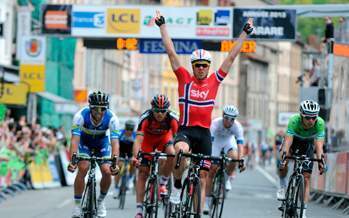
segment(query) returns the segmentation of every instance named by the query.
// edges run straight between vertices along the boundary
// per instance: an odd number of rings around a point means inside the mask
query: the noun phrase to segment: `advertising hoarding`
[[[172,7],[167,7],[129,6],[125,5],[116,7],[114,6],[98,6],[74,5],[72,11],[72,35],[80,37],[124,37],[147,38],[155,39],[156,38],[161,38],[159,30],[155,23],[154,18],[157,9],[166,17],[166,24],[171,38],[178,39],[231,39],[232,35],[232,9],[221,7],[184,7],[180,8]]]
[[[235,8],[233,12],[233,18],[234,22],[233,31],[233,37],[238,38],[242,30],[244,25],[249,17],[253,18],[254,31],[252,33],[248,38],[254,39],[277,40],[294,40],[296,35],[296,10],[290,9],[267,9],[257,8],[253,9],[249,8]]]
[[[71,32],[71,17],[72,5],[43,5],[42,8],[42,33],[51,34],[70,34]]]

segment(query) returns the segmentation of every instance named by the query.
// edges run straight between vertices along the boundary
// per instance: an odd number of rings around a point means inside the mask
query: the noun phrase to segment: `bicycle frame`
[[[77,157],[73,158],[72,163],[76,163],[80,161],[89,161],[90,163],[89,171],[88,175],[88,179],[84,192],[81,203],[82,211],[82,216],[85,218],[90,218],[97,217],[97,213],[98,207],[97,209],[96,192],[96,183],[95,172],[97,163],[99,163],[103,161],[111,161],[113,162],[113,166],[115,166],[116,162],[116,158],[103,158],[97,157],[93,154],[92,153],[92,157],[84,157],[86,156]]]
[[[309,165],[313,161],[322,162],[322,159],[318,159],[310,158],[305,155],[300,156],[295,156],[285,157],[295,161],[293,169],[293,172],[290,177],[286,193],[286,198],[283,202],[283,218],[294,217],[301,217],[303,216],[305,187],[304,178],[304,174],[303,176],[304,171],[303,164],[307,161]],[[297,206],[298,201],[300,201],[300,206]],[[299,216],[296,211],[299,210]]]
[[[192,214],[195,217],[200,217],[201,205],[201,192],[200,171],[200,167],[198,162],[202,160],[212,160],[212,157],[210,156],[199,154],[183,153],[183,151],[179,151],[175,167],[178,168],[180,164],[182,157],[187,157],[192,159],[189,166],[188,173],[184,181],[184,184],[182,188],[181,197],[181,201],[183,205],[181,205],[182,209],[182,217],[190,217]],[[191,212],[192,207],[196,206],[196,209],[193,208],[194,212]],[[187,194],[185,200],[183,201],[184,194]],[[195,196],[193,196],[194,192],[196,195],[196,203],[195,200]]]
[[[242,164],[244,160],[237,160],[229,158],[225,153],[223,149],[221,152],[221,156],[219,157],[211,157],[210,159],[214,161],[218,161],[219,163],[219,167],[214,178],[213,183],[212,198],[212,202],[210,206],[211,213],[211,217],[221,217],[223,212],[224,202],[224,200],[226,196],[225,184],[226,178],[225,174],[226,170],[226,165],[227,163],[236,162],[242,162]]]
[[[126,197],[127,185],[129,173],[129,159],[127,158],[118,158],[120,159],[118,160],[123,162],[122,168],[120,172],[121,182],[120,189],[118,197],[119,201],[119,207],[120,209],[124,209],[125,201]]]
[[[158,160],[164,157],[174,157],[174,155],[171,155],[156,151],[148,153],[144,152],[139,152],[137,156],[139,157],[137,159],[147,157],[145,156],[151,157],[150,174],[147,180],[146,184],[145,195],[145,199],[143,203],[145,208],[144,213],[145,211],[145,217],[152,217],[157,218],[158,208],[159,194],[158,190],[159,180],[158,174],[159,170],[159,165]]]

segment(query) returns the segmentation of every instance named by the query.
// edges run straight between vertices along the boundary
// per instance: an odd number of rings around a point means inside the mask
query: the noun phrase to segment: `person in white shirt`
[[[235,106],[231,105],[226,105],[223,110],[223,116],[213,120],[210,127],[210,131],[213,139],[212,144],[212,154],[210,155],[220,157],[222,149],[227,155],[227,156],[233,159],[241,159],[243,155],[243,147],[244,143],[243,128],[241,124],[235,119],[239,114],[238,110]],[[210,170],[206,187],[206,202],[204,212],[204,214],[207,214],[211,199],[210,195],[212,190],[212,182],[215,175],[218,169],[218,165],[212,163]],[[228,192],[231,188],[231,183],[234,178],[234,173],[236,166],[236,162],[227,165],[227,170],[228,178],[226,182],[226,189]],[[244,163],[239,165],[240,172],[245,169]]]

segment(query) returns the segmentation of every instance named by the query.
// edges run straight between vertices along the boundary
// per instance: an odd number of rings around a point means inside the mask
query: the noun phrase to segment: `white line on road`
[[[59,209],[62,208],[71,203],[72,199],[67,199],[60,204],[55,207]]]
[[[270,173],[269,173],[265,170],[259,166],[257,164],[256,169],[259,172],[268,180],[276,187],[278,187],[278,185],[276,179],[271,176]]]

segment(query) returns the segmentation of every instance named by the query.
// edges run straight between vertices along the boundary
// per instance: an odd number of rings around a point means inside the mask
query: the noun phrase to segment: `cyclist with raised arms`
[[[132,162],[139,167],[138,175],[136,185],[136,214],[135,218],[143,218],[143,203],[145,192],[145,187],[146,181],[149,175],[150,167],[150,161],[148,157],[143,157],[140,163],[137,157],[138,152],[141,151],[148,153],[156,150],[165,153],[174,155],[175,151],[173,145],[173,137],[176,133],[178,128],[178,120],[176,115],[169,110],[170,103],[167,96],[161,94],[153,96],[151,103],[152,108],[144,112],[141,117],[138,126],[136,139],[134,145]],[[167,190],[166,186],[171,174],[174,162],[172,157],[163,162],[160,162],[159,172],[161,176],[160,179],[160,185],[159,189],[160,195],[167,195]]]
[[[85,107],[75,114],[72,127],[72,134],[70,151],[73,156],[75,155],[90,157],[93,151],[95,156],[108,158],[113,157],[117,157],[119,153],[119,143],[118,139],[119,135],[119,121],[115,114],[109,109],[109,96],[101,91],[90,93],[88,99],[89,107]],[[81,201],[85,183],[85,177],[89,169],[89,161],[80,161],[77,165],[71,162],[68,167],[69,171],[74,172],[77,167],[78,169],[74,184],[74,198],[75,206],[72,217],[80,217],[81,213]],[[100,217],[105,217],[107,212],[104,203],[104,199],[106,196],[112,180],[111,175],[118,173],[118,167],[112,168],[109,162],[105,162],[100,165],[102,176],[100,184],[100,194],[97,200],[97,215]],[[110,137],[108,137],[107,131],[109,130]]]
[[[199,49],[194,51],[191,56],[191,63],[193,71],[193,76],[181,65],[172,41],[168,33],[165,22],[165,18],[157,10],[155,22],[159,27],[162,40],[170,61],[170,63],[178,81],[179,106],[180,112],[180,127],[177,135],[175,139],[175,149],[177,155],[181,150],[184,152],[191,152],[195,154],[200,153],[206,155],[211,155],[211,135],[209,130],[211,122],[211,114],[214,106],[218,88],[220,84],[228,73],[236,57],[240,52],[243,42],[253,30],[251,18],[244,26],[243,30],[232,49],[218,70],[208,75],[212,58],[209,52],[203,49]],[[182,160],[179,169],[174,169],[174,185],[170,197],[170,201],[174,204],[179,204],[182,185],[182,176],[186,165],[186,161]],[[200,178],[201,182],[201,208],[204,207],[206,182],[207,177],[210,166],[210,162],[201,162]]]
[[[287,167],[288,161],[284,156],[299,155],[305,155],[310,158],[313,158],[314,154],[314,146],[315,150],[317,159],[324,159],[323,148],[325,133],[325,123],[323,119],[318,116],[320,109],[318,103],[312,100],[306,100],[301,102],[299,110],[300,110],[300,114],[293,115],[289,120],[287,130],[284,141],[282,147],[282,156],[281,160],[283,160],[280,166],[280,175],[282,175],[282,179],[286,180],[287,171],[288,169]],[[303,218],[304,218],[306,213],[307,203],[309,200],[309,196],[311,176],[313,165],[313,161],[312,163],[303,165],[305,182],[304,202],[305,202],[303,214]],[[324,173],[324,160],[323,163],[319,162],[318,163],[320,174]],[[288,181],[284,181],[285,185]],[[285,197],[283,195],[283,200]]]
[[[125,123],[125,127],[120,132],[119,137],[119,141],[120,147],[119,156],[123,158],[132,158],[133,143],[134,143],[136,136],[135,127],[136,123],[132,120],[127,120]],[[130,165],[129,171],[129,175],[127,179],[127,187],[128,189],[132,188],[134,177],[135,171],[133,165]],[[120,188],[119,187],[120,176],[119,174],[114,177],[114,178],[115,189],[114,198],[118,197]],[[124,161],[119,160],[119,168],[121,169],[123,162]]]
[[[243,155],[244,138],[242,125],[235,119],[239,114],[238,110],[235,106],[231,105],[224,106],[222,117],[217,118],[212,121],[210,129],[213,141],[212,142],[212,156],[220,157],[222,149],[226,155],[230,158],[235,159],[241,159]],[[212,164],[210,169],[206,186],[206,202],[204,210],[204,214],[208,214],[209,206],[211,202],[211,192],[213,179],[218,169],[218,165]],[[227,167],[228,178],[226,182],[226,188],[228,191],[231,190],[231,183],[233,179],[233,174],[236,167],[236,163],[230,163]],[[246,170],[242,162],[239,166],[240,171]]]

